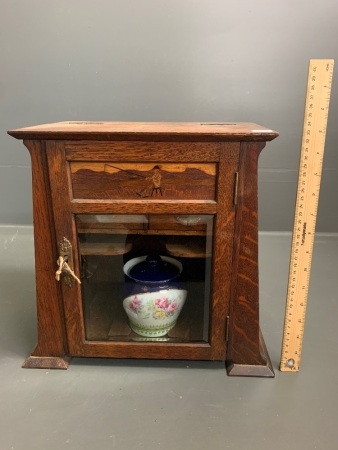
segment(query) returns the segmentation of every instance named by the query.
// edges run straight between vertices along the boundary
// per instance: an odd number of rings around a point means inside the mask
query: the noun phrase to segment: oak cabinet
[[[87,357],[210,360],[225,361],[228,375],[261,376],[270,377],[274,374],[259,326],[257,164],[259,154],[267,142],[278,136],[276,132],[252,123],[135,123],[113,122],[62,122],[12,130],[8,134],[23,140],[31,155],[32,166],[38,333],[38,345],[25,362],[23,367],[67,368],[71,357]],[[143,331],[133,326],[123,306],[127,281],[124,269],[126,262],[152,254],[178,262],[187,296],[176,322],[167,333]],[[165,299],[162,290],[162,301],[153,297],[147,308],[146,316],[155,320],[153,328],[160,327],[161,320],[172,315],[177,305],[174,300]]]

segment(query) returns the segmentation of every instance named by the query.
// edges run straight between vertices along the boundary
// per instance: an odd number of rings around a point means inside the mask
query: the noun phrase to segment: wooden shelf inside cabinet
[[[79,233],[98,234],[117,234],[163,235],[180,235],[203,236],[206,234],[207,225],[206,224],[210,217],[201,215],[192,215],[188,216],[178,215],[174,216],[166,214],[149,215],[145,216],[137,215],[129,217],[125,215],[105,215],[84,215],[77,216],[77,228]]]
[[[143,215],[105,214],[80,214],[76,216],[76,221],[78,233],[99,234],[127,234],[141,232],[148,228],[147,222],[148,222],[147,216]]]
[[[86,235],[80,234],[81,238],[79,242],[79,251],[81,256],[98,255],[112,256],[115,255],[123,255],[129,252],[132,248],[132,241],[129,236],[124,235],[120,235],[102,234]]]
[[[177,257],[186,258],[202,258],[211,257],[211,248],[206,248],[206,242],[204,238],[198,237],[187,236],[183,237],[175,236],[171,236],[165,243],[166,248],[169,255]]]
[[[206,249],[206,242],[203,237],[195,236],[182,237],[178,236],[162,236],[163,238],[164,245],[168,254],[172,256],[184,258],[200,258],[211,257],[211,249]],[[130,239],[128,242],[120,241],[113,242],[109,241],[105,242],[83,242],[79,244],[79,248],[80,254],[84,256],[95,255],[108,256],[119,255],[123,255],[131,251],[133,247],[132,241]]]
[[[259,154],[266,144],[278,136],[277,132],[253,123],[161,123],[72,121],[34,126],[8,131],[11,136],[23,140],[30,153],[32,163],[38,338],[37,346],[25,362],[24,367],[67,368],[71,357],[224,360],[228,375],[272,377],[274,374],[259,326],[258,229],[257,179]],[[161,270],[176,266],[175,276],[160,277],[158,287],[142,285],[134,297],[125,293],[128,276],[123,269],[133,259],[145,258],[150,254],[153,261],[163,256],[165,262]],[[122,305],[123,299],[134,303],[127,307],[153,321],[151,327],[167,334],[159,339],[146,340],[130,330],[128,322],[133,316],[128,309],[128,320]],[[140,296],[149,291],[153,293],[144,304],[140,304]],[[169,317],[171,329],[156,322]],[[179,302],[187,293],[186,302],[180,310]],[[182,282],[187,283],[188,290],[176,287]],[[143,325],[133,329],[142,331]],[[178,311],[179,317],[171,320]]]
[[[122,255],[130,251],[132,247],[131,243],[125,244],[115,244],[107,243],[101,242],[103,243],[84,243],[80,244],[80,254],[85,256],[92,255]]]

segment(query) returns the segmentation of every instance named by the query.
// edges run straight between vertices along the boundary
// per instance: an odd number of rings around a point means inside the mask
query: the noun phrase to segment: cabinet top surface
[[[18,139],[66,140],[143,140],[147,139],[172,140],[181,140],[240,141],[269,141],[278,136],[277,132],[254,123],[199,122],[120,122],[68,121],[70,122],[62,122],[46,124],[11,130],[7,133]]]

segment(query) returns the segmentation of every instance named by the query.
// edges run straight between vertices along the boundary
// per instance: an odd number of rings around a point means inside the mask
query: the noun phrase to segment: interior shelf
[[[186,236],[182,237],[178,236],[165,236],[163,240],[166,251],[170,256],[188,258],[200,258],[211,257],[211,249],[206,249],[206,243],[205,238],[196,236]],[[79,246],[81,255],[85,256],[92,255],[100,255],[104,256],[115,255],[122,255],[127,253],[133,249],[133,239],[119,239],[119,235],[116,236],[110,236],[108,240],[106,236],[104,241],[92,242],[80,242]]]
[[[80,244],[80,251],[81,255],[85,256],[92,255],[122,255],[130,251],[133,245],[129,242],[128,243],[122,242],[110,243],[112,242],[106,243],[107,242],[91,243],[87,242]]]
[[[192,258],[200,258],[211,257],[211,249],[206,249],[206,243],[205,239],[197,237],[183,237],[181,238],[176,236],[168,238],[165,244],[167,251],[169,255],[177,257]]]
[[[202,236],[206,235],[207,223],[210,219],[209,216],[200,215],[196,217],[192,216],[175,216],[166,214],[162,215],[137,215],[133,216],[123,215],[108,215],[77,215],[77,229],[79,233],[94,234],[100,234],[145,235],[181,235]]]

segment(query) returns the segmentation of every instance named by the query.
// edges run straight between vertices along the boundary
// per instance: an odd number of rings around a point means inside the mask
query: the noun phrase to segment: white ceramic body
[[[160,337],[166,335],[175,325],[178,317],[185,302],[187,295],[186,289],[171,288],[151,292],[147,292],[130,295],[123,300],[123,306],[129,319],[131,328],[139,335],[147,337]]]

